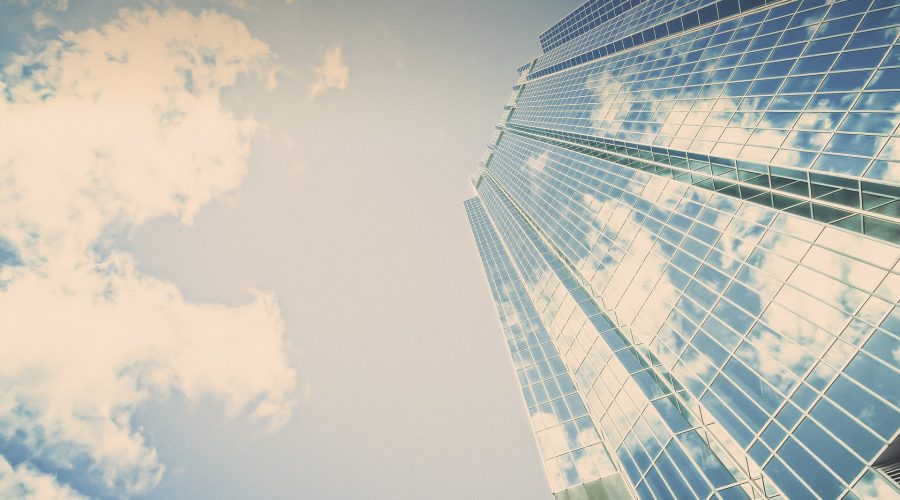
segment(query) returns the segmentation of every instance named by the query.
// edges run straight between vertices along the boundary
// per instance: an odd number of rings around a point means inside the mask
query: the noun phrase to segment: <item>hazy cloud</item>
[[[66,11],[69,6],[69,0],[8,0],[8,3],[21,5],[24,6],[33,6],[61,11]]]
[[[230,415],[246,413],[277,427],[290,417],[296,377],[284,354],[282,319],[274,296],[257,291],[250,303],[236,307],[187,303],[174,285],[139,273],[130,254],[110,250],[112,238],[150,219],[170,215],[189,225],[201,207],[242,183],[255,121],[237,116],[222,105],[219,92],[247,72],[268,81],[275,68],[268,46],[252,37],[242,22],[210,11],[195,16],[183,10],[121,10],[117,18],[100,28],[66,33],[34,53],[17,56],[0,74],[0,236],[16,263],[0,267],[0,346],[0,443],[13,444],[23,454],[10,466],[10,457],[0,457],[0,497],[12,488],[47,488],[47,497],[65,498],[71,491],[53,479],[57,472],[76,471],[83,482],[117,497],[141,493],[157,485],[165,468],[130,420],[136,407],[151,398],[164,398],[176,391],[192,399],[208,394],[225,402]]]
[[[309,95],[311,100],[315,99],[317,96],[325,93],[331,89],[343,90],[347,87],[349,70],[342,60],[342,47],[339,45],[335,45],[324,52],[321,66],[314,68],[315,81],[311,87]]]
[[[255,12],[259,10],[259,5],[256,1],[240,0],[225,0],[226,4],[237,9],[249,12]]]

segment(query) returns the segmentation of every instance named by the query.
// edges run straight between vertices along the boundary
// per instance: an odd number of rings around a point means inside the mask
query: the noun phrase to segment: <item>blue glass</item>
[[[839,478],[848,483],[852,481],[859,472],[865,465],[846,448],[825,433],[823,428],[807,417],[797,428],[794,433],[801,442],[815,455],[821,457],[827,457],[826,464]]]
[[[829,471],[793,438],[789,437],[788,439],[777,452],[778,456],[792,467],[798,476],[803,478],[809,484],[814,485],[817,493],[829,498],[837,498],[846,487]]]

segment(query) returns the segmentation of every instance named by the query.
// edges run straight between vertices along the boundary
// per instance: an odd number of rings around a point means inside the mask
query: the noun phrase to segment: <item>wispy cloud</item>
[[[54,25],[53,17],[67,10],[69,6],[68,0],[7,0],[7,3],[15,4],[26,7],[30,7],[34,9],[32,16],[32,25],[34,29],[39,31]]]
[[[342,56],[342,49],[341,45],[335,45],[324,52],[321,66],[314,68],[315,80],[311,87],[309,92],[310,100],[314,100],[318,96],[327,92],[331,89],[344,90],[347,86],[348,82],[349,68],[343,63]]]
[[[0,269],[0,442],[24,450],[11,467],[9,457],[0,457],[0,497],[9,484],[57,489],[59,498],[86,484],[117,497],[143,493],[158,483],[165,467],[130,422],[135,408],[152,398],[164,398],[176,391],[193,400],[207,394],[224,401],[230,415],[247,414],[276,426],[287,421],[292,410],[296,375],[286,359],[279,305],[273,295],[256,291],[252,302],[236,307],[187,303],[174,285],[137,272],[132,255],[111,250],[111,239],[150,219],[170,215],[189,225],[201,207],[242,183],[255,121],[238,117],[221,103],[220,92],[248,72],[267,80],[275,67],[268,46],[253,37],[239,20],[208,11],[196,16],[182,10],[122,10],[114,21],[96,29],[67,33],[35,52],[18,56],[0,74],[0,234],[10,258]],[[58,485],[55,475],[76,470],[84,484]]]
[[[36,30],[41,30],[51,25],[52,21],[44,12],[40,10],[36,10],[32,17],[32,24]]]

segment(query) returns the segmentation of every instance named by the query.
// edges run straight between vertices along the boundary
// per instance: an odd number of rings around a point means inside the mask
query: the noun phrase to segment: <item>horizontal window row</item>
[[[646,29],[641,32],[605,45],[591,51],[558,64],[531,73],[527,79],[531,80],[553,73],[624,50],[651,42],[659,38],[665,37],[728,17],[765,5],[766,0],[719,0],[719,1],[682,16]],[[779,0],[769,0],[773,2]]]
[[[547,52],[575,38],[614,17],[640,4],[646,0],[590,0],[570,14],[539,36],[543,52]]]
[[[900,212],[900,189],[889,185],[843,178],[829,175],[788,169],[634,144],[586,136],[513,125],[506,125],[511,132],[530,134],[539,139],[548,140],[561,147],[577,148],[577,152],[594,156],[642,171],[675,179],[706,189],[753,202],[891,242],[900,241],[900,225],[896,221]],[[829,202],[862,212],[858,213],[802,199],[798,197]],[[587,146],[580,149],[576,144]]]

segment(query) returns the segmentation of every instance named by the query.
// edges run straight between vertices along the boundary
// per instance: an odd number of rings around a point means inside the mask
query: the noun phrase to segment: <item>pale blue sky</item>
[[[253,78],[239,77],[236,86],[224,86],[222,102],[239,117],[253,117],[259,124],[251,140],[244,183],[200,206],[190,227],[163,211],[131,219],[136,222],[103,233],[103,244],[134,256],[138,273],[176,285],[188,302],[240,306],[254,300],[252,289],[272,293],[283,317],[286,364],[297,373],[291,419],[275,431],[243,413],[226,421],[221,397],[215,392],[194,397],[177,391],[131,404],[133,432],[142,435],[165,469],[158,485],[145,489],[147,498],[547,498],[549,494],[461,202],[472,194],[469,182],[515,80],[514,69],[539,54],[538,34],[578,5],[580,1],[334,1],[74,2],[67,6],[54,0],[0,0],[0,65],[11,64],[14,54],[34,53],[65,30],[81,31],[108,23],[122,7],[148,6],[153,12],[179,7],[197,14],[211,8],[243,22],[252,38],[267,43],[279,70],[274,91]],[[117,496],[116,490],[82,478],[78,463],[72,471],[34,458],[27,446],[0,439],[0,451],[11,465],[56,475],[83,494]],[[344,88],[332,88],[310,99],[310,89],[325,51],[339,46],[348,75]],[[78,127],[91,128],[94,117],[83,115]],[[19,389],[7,378],[4,391],[13,394]]]

